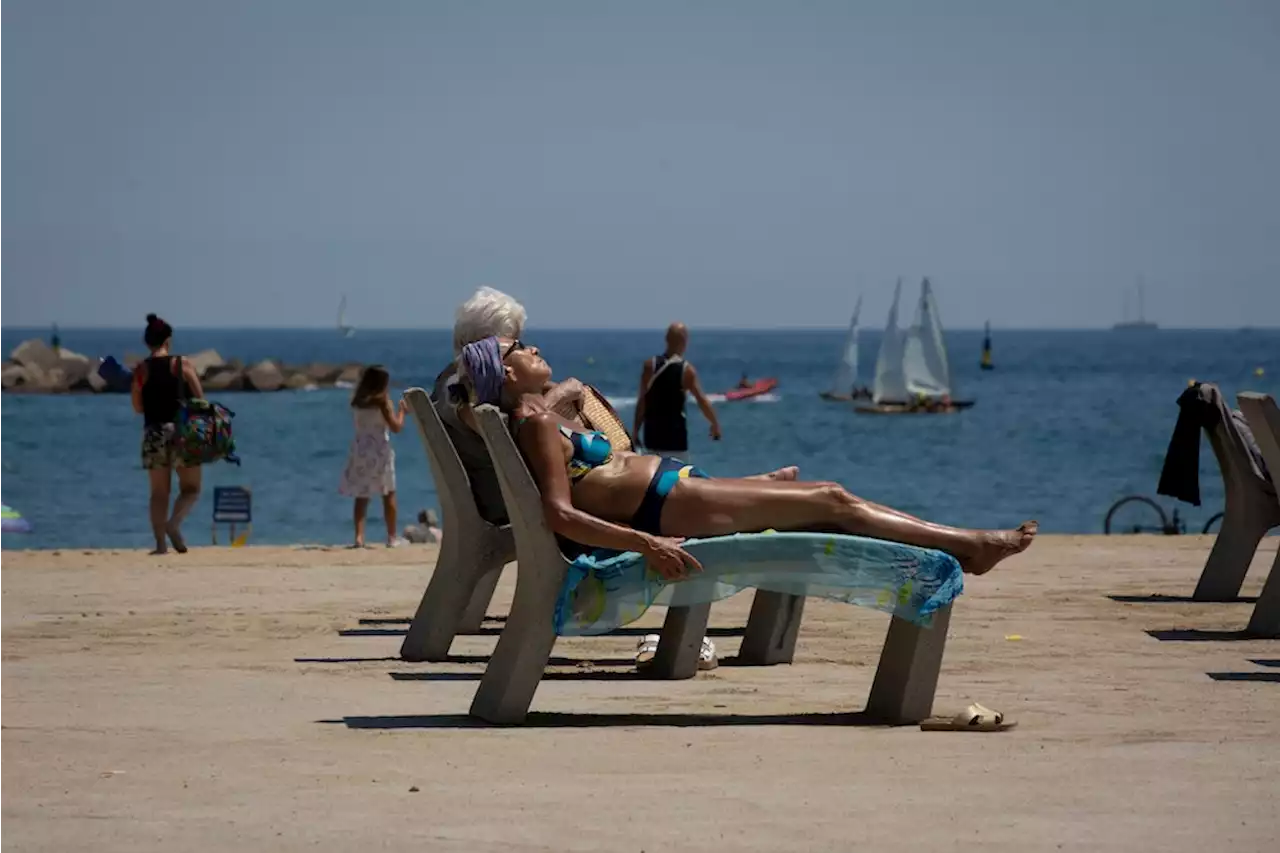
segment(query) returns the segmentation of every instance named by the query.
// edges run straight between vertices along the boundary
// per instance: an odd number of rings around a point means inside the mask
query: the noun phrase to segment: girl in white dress
[[[397,536],[397,514],[394,455],[388,431],[398,433],[403,429],[405,410],[404,398],[394,410],[388,395],[389,373],[382,365],[369,365],[363,372],[351,400],[355,431],[339,487],[339,493],[354,499],[355,548],[362,548],[365,544],[365,521],[370,498],[378,495],[382,498],[387,534],[387,547],[397,547],[405,542]]]

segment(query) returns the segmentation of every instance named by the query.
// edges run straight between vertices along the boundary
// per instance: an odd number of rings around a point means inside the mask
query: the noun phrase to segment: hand
[[[717,441],[721,440],[722,436],[719,426],[713,423],[710,428],[710,436],[713,441]]]
[[[403,396],[399,399],[398,406],[398,411],[403,414],[407,409],[407,399]]]
[[[685,539],[679,538],[650,536],[642,552],[650,566],[669,582],[686,579],[690,573],[702,571],[702,566],[695,558],[679,546]]]
[[[571,401],[580,400],[584,395],[585,387],[581,381],[576,378],[571,377],[555,385],[555,396],[557,400],[566,401]]]

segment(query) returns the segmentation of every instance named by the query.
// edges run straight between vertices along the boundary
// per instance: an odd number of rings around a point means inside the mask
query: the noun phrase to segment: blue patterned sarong
[[[955,600],[963,592],[963,576],[957,559],[943,552],[858,536],[770,532],[688,540],[682,546],[702,564],[703,572],[670,584],[648,567],[643,556],[635,552],[600,551],[578,557],[570,566],[556,606],[555,627],[558,636],[601,635],[636,620],[652,605],[687,606],[718,601],[750,588],[795,595],[818,597],[881,610],[920,625],[930,626],[934,612]]]

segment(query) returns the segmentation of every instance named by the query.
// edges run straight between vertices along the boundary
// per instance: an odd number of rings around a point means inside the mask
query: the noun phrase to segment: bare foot
[[[179,553],[186,553],[188,549],[180,532],[175,526],[169,524],[166,529],[167,534],[175,549]]]
[[[981,575],[987,573],[998,563],[1007,558],[1022,552],[1030,546],[1038,531],[1038,521],[1026,521],[1015,530],[984,533],[980,544],[974,554],[959,560],[964,572],[975,575]]]
[[[748,479],[762,479],[780,481],[794,481],[798,479],[798,466],[789,466],[767,473],[746,478]]]
[[[167,547],[158,547],[152,551],[148,555],[150,556],[155,556],[168,554]]]

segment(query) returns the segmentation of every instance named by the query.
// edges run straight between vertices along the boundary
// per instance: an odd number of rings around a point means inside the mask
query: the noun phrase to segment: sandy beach
[[[724,664],[687,682],[655,682],[634,676],[632,636],[560,640],[527,725],[516,729],[479,726],[464,716],[501,622],[455,642],[451,663],[407,664],[396,655],[435,558],[432,548],[334,550],[205,548],[159,558],[129,551],[6,552],[3,556],[3,846],[13,851],[364,850],[499,851],[968,850],[1264,851],[1280,838],[1280,642],[1241,637],[1252,603],[1187,603],[1211,542],[1207,537],[1048,537],[989,577],[971,580],[955,612],[934,711],[953,712],[976,700],[1009,714],[1020,726],[1002,734],[933,733],[865,725],[854,715],[865,703],[887,616],[842,605],[810,601],[794,665],[752,669],[732,665],[750,594],[714,606],[711,624]],[[1255,596],[1277,550],[1272,537],[1259,552],[1243,592]],[[504,614],[515,581],[510,566],[490,613]],[[661,610],[632,627],[660,625]]]

